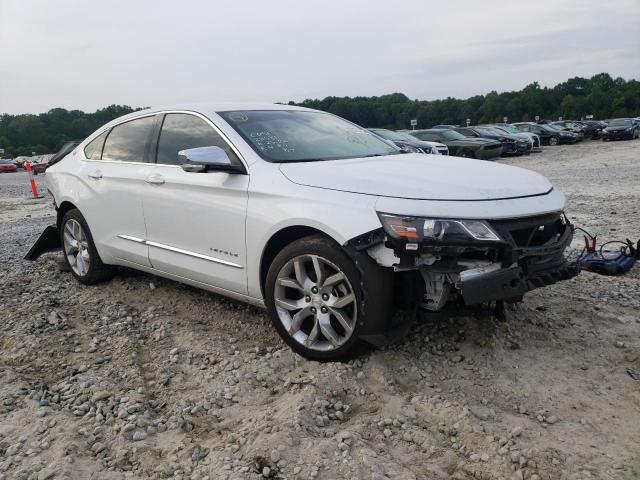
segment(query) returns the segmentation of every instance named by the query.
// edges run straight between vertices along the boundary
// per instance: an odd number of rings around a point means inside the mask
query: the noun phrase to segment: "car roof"
[[[136,111],[120,117],[109,123],[109,125],[122,122],[129,119],[145,115],[166,111],[191,111],[207,115],[227,111],[247,111],[252,110],[256,111],[260,110],[301,111],[318,111],[303,107],[273,103],[263,102],[197,102],[195,103],[186,103],[151,107]]]

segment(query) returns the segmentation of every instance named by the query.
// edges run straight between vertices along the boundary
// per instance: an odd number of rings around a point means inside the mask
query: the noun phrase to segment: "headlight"
[[[501,241],[500,237],[485,221],[477,220],[434,219],[428,218],[398,216],[380,213],[379,217],[387,234],[396,239],[403,239],[415,242],[425,241],[442,242],[464,242],[473,239],[481,241]]]

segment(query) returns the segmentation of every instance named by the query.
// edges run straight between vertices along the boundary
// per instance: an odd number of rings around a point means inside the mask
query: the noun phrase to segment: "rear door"
[[[240,162],[237,152],[222,136],[209,120],[202,116],[191,112],[165,113],[163,118],[153,157],[156,163],[146,165],[146,183],[142,191],[149,249],[149,258],[153,267],[159,270],[237,293],[247,294],[245,225],[248,196],[249,175],[244,174],[232,174],[224,172],[185,172],[179,164],[178,155],[179,150],[208,146],[217,146],[225,150],[233,162]]]
[[[88,188],[88,194],[82,199],[81,210],[87,221],[99,251],[107,257],[114,257],[119,260],[149,267],[148,248],[144,243],[146,232],[142,204],[141,190],[145,185],[146,161],[156,115],[148,115],[119,124],[103,133],[87,145],[84,152],[87,159],[83,164],[81,176]]]

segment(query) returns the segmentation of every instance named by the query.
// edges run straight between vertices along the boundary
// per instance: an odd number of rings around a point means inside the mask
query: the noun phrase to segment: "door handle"
[[[96,171],[90,172],[88,175],[88,177],[94,180],[99,180],[103,178],[102,172],[98,170]]]
[[[161,185],[165,183],[165,181],[161,175],[160,175],[154,174],[156,175],[151,175],[147,177],[146,177],[145,181],[150,184],[157,185]]]

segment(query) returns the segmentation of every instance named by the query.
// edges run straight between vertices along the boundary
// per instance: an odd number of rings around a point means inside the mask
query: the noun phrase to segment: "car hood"
[[[433,156],[418,154],[402,154],[389,156],[312,162],[282,163],[279,168],[286,178],[296,184],[332,190],[387,197],[428,200],[492,200],[525,197],[545,194],[552,190],[552,186],[546,178],[534,172],[520,168],[486,161],[448,156]]]

